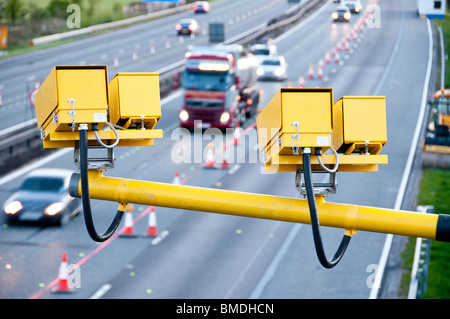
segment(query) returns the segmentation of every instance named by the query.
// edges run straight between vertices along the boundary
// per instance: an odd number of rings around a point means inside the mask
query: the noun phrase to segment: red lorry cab
[[[255,85],[256,77],[257,59],[243,51],[241,46],[230,45],[217,48],[200,48],[194,49],[187,53],[185,68],[182,79],[183,93],[183,105],[179,113],[180,127],[192,128],[197,125],[203,128],[213,127],[222,128],[233,127],[237,121],[242,123],[246,117],[255,113],[259,98],[257,89]]]

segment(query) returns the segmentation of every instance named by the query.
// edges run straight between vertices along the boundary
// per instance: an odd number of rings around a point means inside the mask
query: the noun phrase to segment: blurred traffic
[[[259,101],[258,90],[255,84],[256,80],[256,70],[258,66],[258,62],[255,57],[240,45],[233,45],[210,47],[192,47],[190,51],[186,53],[186,62],[182,80],[183,86],[184,104],[179,112],[180,127],[193,128],[198,125],[202,128],[208,128],[212,127],[221,128],[233,127],[237,124],[242,125],[246,118],[254,115]]]
[[[199,26],[198,22],[194,19],[182,19],[176,24],[175,29],[176,30],[178,35],[185,35],[197,34],[199,31]]]
[[[70,170],[60,169],[37,169],[28,174],[19,188],[11,197],[6,200],[3,207],[3,211],[6,216],[9,223],[27,222],[32,223],[65,225],[72,218],[80,212],[81,208],[81,202],[80,198],[74,198],[69,195],[69,185],[70,177],[74,172]]]
[[[104,173],[128,178],[245,191],[293,197],[298,195],[289,174],[262,174],[261,165],[247,165],[248,158],[259,151],[257,141],[253,140],[255,118],[280,87],[333,87],[336,96],[347,94],[390,94],[384,83],[423,82],[423,60],[427,50],[425,20],[401,18],[399,13],[415,7],[409,3],[402,7],[396,2],[383,2],[383,13],[387,13],[382,28],[373,31],[368,27],[365,9],[369,1],[336,1],[242,1],[237,2],[219,1],[211,3],[200,1],[173,8],[170,15],[150,21],[133,22],[125,29],[110,32],[100,31],[94,37],[16,58],[1,66],[0,95],[8,107],[2,107],[4,123],[8,128],[35,114],[31,90],[23,94],[25,85],[37,90],[54,65],[108,65],[109,77],[122,72],[155,72],[160,74],[162,117],[156,128],[164,131],[164,139],[157,141],[154,147],[126,147],[114,150],[115,167]],[[319,270],[315,258],[303,258],[311,247],[308,240],[298,240],[305,228],[293,227],[289,224],[192,214],[156,207],[155,213],[148,207],[134,205],[134,217],[126,218],[126,226],[135,228],[135,234],[144,234],[147,227],[155,227],[155,216],[164,236],[149,238],[139,235],[122,240],[118,236],[99,246],[90,241],[80,219],[69,220],[81,211],[79,199],[70,197],[65,186],[74,166],[73,150],[64,150],[38,164],[49,169],[26,175],[27,167],[21,167],[20,175],[2,181],[3,223],[2,240],[5,247],[0,260],[11,265],[15,277],[28,276],[19,286],[6,277],[0,279],[5,297],[28,298],[38,291],[38,297],[57,298],[49,293],[62,250],[67,250],[70,263],[81,259],[83,284],[73,297],[142,298],[212,297],[223,298],[326,297],[365,298],[369,290],[365,283],[367,263],[378,263],[383,240],[370,234],[357,234],[373,247],[360,259],[360,247],[354,246],[339,278],[330,279]],[[407,133],[417,120],[413,105],[418,100],[415,92],[409,92],[397,106],[408,105],[408,112],[390,117],[393,129],[402,127],[401,135],[391,131],[395,138],[387,144],[396,150],[392,166],[367,178],[363,187],[354,187],[358,183],[349,175],[340,175],[340,192],[335,199],[373,205],[379,204],[379,189],[387,189],[383,205],[392,206],[402,174],[398,171],[411,144]],[[371,65],[383,65],[390,59],[395,39],[392,34],[400,24],[406,24],[401,38],[410,36],[410,29],[418,32],[413,36],[416,54],[405,57],[398,51],[399,59],[418,67],[406,69],[409,77],[402,78],[395,62],[387,73],[383,68],[372,70],[365,61],[371,60]],[[172,155],[182,153],[194,157],[194,149],[202,155],[222,151],[236,157],[229,168],[205,170],[205,155],[197,162],[174,163]],[[233,146],[225,149],[227,134],[215,149],[202,145],[212,140],[209,128],[232,129],[240,134]],[[116,212],[117,204],[100,201],[93,203],[95,218],[105,224],[110,221],[109,212]],[[277,27],[300,12],[297,8],[312,4],[306,16],[287,27]],[[14,223],[68,225],[50,230],[28,227],[13,227]],[[176,139],[180,127],[195,131],[182,143]],[[314,289],[317,278],[336,290]],[[25,271],[29,262],[39,262],[40,268],[32,273]],[[386,41],[381,45],[368,40],[375,32]],[[303,275],[294,278],[287,275],[297,268],[300,261]],[[53,245],[50,254],[42,254],[49,245]],[[29,244],[34,244],[35,253],[29,254]],[[69,168],[60,174],[55,167]],[[350,281],[355,282],[354,290],[346,285]],[[399,102],[392,93],[389,101]],[[260,32],[264,35],[257,38],[251,36]],[[39,179],[41,183],[31,183],[31,179]],[[196,255],[215,258],[192,258]],[[277,269],[269,276],[266,270]],[[298,289],[310,284],[311,289]],[[230,255],[236,263],[228,263]],[[267,21],[278,21],[270,26]]]
[[[362,10],[363,8],[360,0],[343,0],[342,2],[341,0],[341,5],[348,7],[351,13],[359,14]]]
[[[345,6],[340,6],[336,8],[336,10],[332,13],[332,17],[333,21],[338,22],[349,22],[351,17],[351,13],[349,8]]]
[[[276,46],[272,43],[270,43],[272,41],[268,41],[269,43],[261,43],[253,44],[249,49],[252,54],[257,57],[258,61],[260,62],[266,57],[274,56],[277,55],[277,50]]]
[[[210,6],[208,2],[206,1],[199,1],[195,2],[192,8],[193,8],[194,13],[208,13],[210,10]]]
[[[258,80],[275,80],[282,81],[287,79],[288,75],[288,67],[284,57],[282,56],[275,56],[271,57],[267,57],[263,59],[259,66],[257,70]]]

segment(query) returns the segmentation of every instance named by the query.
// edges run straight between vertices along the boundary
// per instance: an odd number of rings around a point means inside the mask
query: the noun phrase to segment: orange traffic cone
[[[331,50],[327,49],[325,55],[324,63],[326,64],[330,63],[331,58],[330,51]]]
[[[226,144],[223,150],[223,156],[222,169],[229,169],[229,165],[227,161]]]
[[[324,66],[324,61],[321,57],[318,62],[318,69],[325,67]]]
[[[173,182],[173,184],[180,185],[181,183],[180,179],[179,172],[180,171],[176,170],[175,175]]]
[[[151,41],[150,44],[150,53],[153,57],[155,54],[155,46],[153,41]]]
[[[213,149],[214,147],[213,143],[209,143],[208,146],[207,156],[206,163],[206,167],[211,168],[215,167],[214,166],[214,153]]]
[[[236,123],[234,131],[234,145],[236,145],[240,144],[241,133],[241,129],[239,123],[239,121],[236,121]]]
[[[310,79],[308,80],[313,79],[314,75],[314,66],[313,64],[309,64],[308,75],[308,79]]]
[[[322,68],[318,68],[317,72],[318,74],[318,79],[323,79],[323,69]]]
[[[68,273],[69,273],[66,253],[63,253],[61,263],[59,268],[58,285],[55,289],[52,290],[52,293],[71,293],[74,291],[69,287],[68,282]]]
[[[340,56],[338,51],[335,56],[335,63],[338,63],[336,64],[340,63]]]
[[[119,235],[122,237],[135,237],[134,230],[133,219],[132,212],[132,208],[129,208],[125,213],[125,224],[123,232]]]
[[[156,214],[155,213],[154,206],[151,206],[150,208],[148,224],[147,232],[147,236],[151,237],[155,237],[158,235],[157,226]]]
[[[300,74],[298,82],[298,86],[299,88],[303,88],[305,84],[305,82],[303,74]]]

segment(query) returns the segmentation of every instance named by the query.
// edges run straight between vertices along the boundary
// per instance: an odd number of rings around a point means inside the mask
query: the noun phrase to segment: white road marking
[[[152,246],[153,245],[157,245],[163,241],[161,240],[163,240],[169,235],[169,231],[167,230],[163,230],[165,231],[162,231],[160,235],[159,235],[151,241]]]
[[[88,299],[100,299],[105,293],[109,291],[112,287],[110,284],[105,284],[95,293]]]
[[[394,207],[395,210],[400,210],[411,171],[413,161],[419,138],[421,127],[423,120],[427,103],[428,88],[429,84],[433,59],[433,41],[431,29],[430,20],[427,19],[428,34],[429,40],[429,45],[428,62],[423,89],[421,107],[416,126],[407,161]],[[370,292],[369,299],[376,299],[381,285],[388,257],[392,245],[393,237],[392,233],[387,235],[374,280],[373,287]]]

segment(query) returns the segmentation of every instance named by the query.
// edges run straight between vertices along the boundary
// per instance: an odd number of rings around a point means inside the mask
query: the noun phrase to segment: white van
[[[250,47],[250,51],[258,60],[260,63],[265,57],[272,56],[276,56],[277,54],[277,47],[273,44],[255,44]]]

